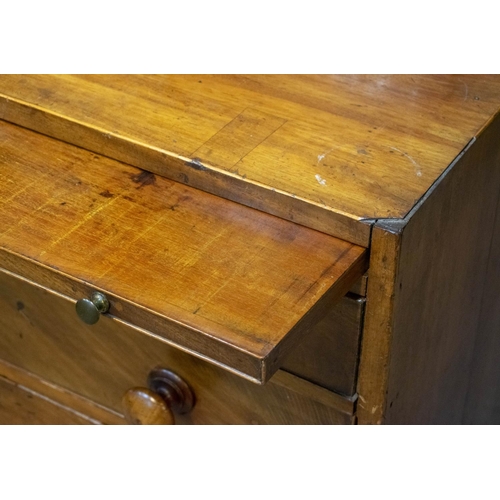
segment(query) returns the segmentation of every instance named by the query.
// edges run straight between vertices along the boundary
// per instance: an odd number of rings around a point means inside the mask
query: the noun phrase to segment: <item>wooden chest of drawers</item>
[[[129,389],[146,384],[148,373],[158,365],[170,369],[188,383],[196,401],[191,411],[175,417],[177,423],[466,423],[497,422],[500,375],[496,360],[500,350],[498,303],[500,242],[497,212],[500,177],[500,79],[496,77],[183,77],[1,76],[0,81],[0,303],[0,375],[11,407],[0,414],[4,421],[45,422],[60,408],[60,422],[123,422],[122,396]],[[89,298],[98,291],[110,302],[96,325],[86,325],[76,316],[75,301],[97,311]],[[23,418],[28,393],[37,401],[33,417]],[[152,405],[174,405],[165,394]]]

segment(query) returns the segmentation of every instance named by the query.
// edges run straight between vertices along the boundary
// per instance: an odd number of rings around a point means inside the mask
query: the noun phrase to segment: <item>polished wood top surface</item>
[[[107,294],[111,304],[110,315],[155,333],[180,347],[260,382],[267,380],[278,367],[288,347],[298,341],[325,310],[342,297],[367,268],[366,252],[363,248],[327,235],[172,181],[5,122],[0,123],[0,266],[59,293],[78,300],[96,289]]]
[[[369,246],[369,225],[359,222],[363,219],[404,217],[472,138],[478,133],[500,106],[500,76],[462,75],[317,76],[307,75],[195,76],[113,75],[109,76],[1,75],[0,80],[0,117],[176,180],[362,245]]]

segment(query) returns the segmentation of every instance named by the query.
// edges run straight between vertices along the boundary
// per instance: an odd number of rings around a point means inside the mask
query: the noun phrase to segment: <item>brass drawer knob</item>
[[[183,414],[189,412],[194,405],[195,401],[194,395],[191,389],[183,379],[173,372],[164,368],[158,367],[151,371],[148,377],[148,388],[136,387],[128,390],[121,399],[125,418],[129,424],[152,425],[171,425],[175,424],[174,413]]]
[[[90,299],[84,298],[78,300],[76,304],[76,311],[81,320],[90,325],[95,324],[99,320],[100,314],[105,314],[109,309],[109,302],[105,295],[99,292],[93,292]]]

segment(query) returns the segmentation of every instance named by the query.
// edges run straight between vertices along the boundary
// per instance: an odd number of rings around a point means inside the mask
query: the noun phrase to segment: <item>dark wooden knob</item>
[[[195,401],[193,392],[184,380],[173,372],[164,368],[158,367],[151,371],[148,377],[148,388],[142,387],[137,387],[127,390],[122,399],[122,404],[126,420],[130,424],[155,425],[171,425],[175,424],[174,413],[182,414],[191,411]]]

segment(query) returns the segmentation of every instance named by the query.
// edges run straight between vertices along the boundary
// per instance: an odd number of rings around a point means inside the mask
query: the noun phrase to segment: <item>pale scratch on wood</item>
[[[43,203],[32,212],[29,212],[21,218],[22,219],[17,220],[15,224],[9,226],[7,230],[2,233],[0,233],[3,237],[9,235],[7,234],[14,230],[16,229],[23,223],[27,220],[29,221],[33,214],[43,210],[44,209],[52,204],[52,200],[50,199]],[[33,182],[30,186],[34,184]]]
[[[155,223],[148,227],[142,232],[138,235],[130,240],[126,245],[121,247],[122,249],[129,248],[136,242],[144,237],[148,233],[165,219],[165,216],[161,216]],[[117,261],[116,258],[113,262],[113,267],[109,268],[102,273],[96,276],[96,278],[100,279],[115,271],[116,267],[124,260],[128,257],[125,256]]]
[[[112,199],[109,199],[103,204],[97,207],[90,212],[84,215],[80,221],[73,226],[65,233],[50,243],[44,250],[40,252],[39,257],[41,257],[45,255],[49,249],[51,249],[60,243],[60,242],[68,237],[82,226],[92,219],[95,215],[116,201],[117,197]]]
[[[464,85],[465,91],[465,95],[463,101],[465,102],[467,100],[468,96],[468,87],[466,83],[462,80],[458,80]]]
[[[234,280],[237,273],[236,267],[234,267],[231,275],[225,279],[225,281],[212,292],[207,295],[204,300],[199,306],[196,311],[197,315],[201,309],[217,294],[221,291]],[[248,258],[244,264],[244,268],[250,268],[252,262],[258,258],[260,252],[266,248],[267,248],[268,244],[266,244]],[[219,238],[222,234],[221,232],[217,237],[212,239],[212,242]],[[208,244],[201,250],[204,251]],[[267,307],[266,311],[269,309]]]
[[[325,158],[328,154],[337,149],[339,149],[339,147],[334,147],[317,156],[317,164]]]
[[[320,185],[326,185],[326,180],[322,178],[319,174],[316,174],[315,177],[317,181]]]
[[[408,154],[394,147],[389,147],[392,149],[400,153],[409,159],[413,164],[415,168],[415,172],[418,177],[422,177],[422,173],[420,165]]]
[[[21,188],[19,191],[16,191],[12,192],[11,196],[8,197],[1,200],[0,201],[3,205],[11,201],[15,198],[22,194],[22,193],[26,191],[34,185],[39,183],[41,179],[38,179]],[[6,180],[10,183],[13,183],[13,181],[9,179]],[[3,178],[1,182],[4,182]]]

